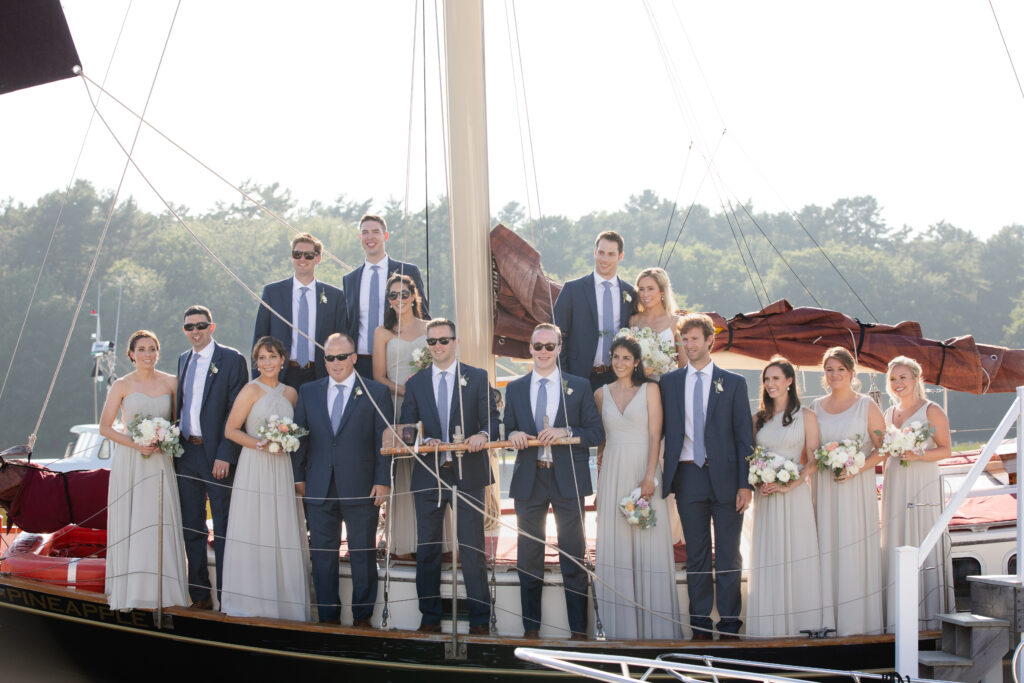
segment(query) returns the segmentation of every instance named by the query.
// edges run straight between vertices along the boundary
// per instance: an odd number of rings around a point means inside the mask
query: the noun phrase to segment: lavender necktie
[[[438,383],[438,387],[437,406],[440,420],[441,430],[441,440],[448,443],[449,437],[448,431],[449,427],[449,403],[446,379],[447,371],[441,371]]]
[[[191,407],[193,387],[197,364],[198,354],[193,351],[188,365],[182,390],[182,413],[180,417],[180,432],[182,436],[187,437],[192,436],[191,427]]]
[[[380,282],[379,275],[380,265],[375,265],[371,267],[372,273],[370,283],[368,303],[368,333],[367,340],[369,353],[373,353],[373,343],[376,328],[380,325]]]
[[[702,468],[706,462],[706,453],[704,440],[705,430],[705,421],[702,374],[702,372],[697,371],[693,397],[693,421],[694,431],[693,436],[694,464]]]
[[[604,288],[602,303],[602,315],[603,319],[602,340],[602,364],[606,365],[610,365],[611,347],[612,338],[614,333],[613,308],[611,286],[610,282],[605,281],[602,284]]]
[[[298,327],[300,333],[309,334],[309,306],[307,296],[309,289],[308,285],[300,288],[300,298],[298,316]],[[298,346],[296,350],[296,360],[300,366],[305,366],[309,361],[308,341],[303,334],[298,334],[296,342]]]

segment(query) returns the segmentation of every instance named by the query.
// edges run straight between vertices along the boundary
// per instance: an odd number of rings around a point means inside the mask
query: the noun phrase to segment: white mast
[[[446,60],[450,170],[450,214],[457,325],[461,360],[471,365],[486,369],[493,378],[494,372],[491,345],[493,330],[493,302],[491,280],[490,224],[484,59],[483,6],[481,0],[449,0],[444,3],[446,35]]]

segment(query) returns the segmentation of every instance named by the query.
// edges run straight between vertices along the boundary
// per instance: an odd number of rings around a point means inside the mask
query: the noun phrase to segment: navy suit
[[[683,446],[685,427],[685,390],[688,367],[666,373],[660,380],[664,414],[665,449],[662,494],[675,493],[687,548],[687,576],[691,626],[711,631],[710,611],[717,591],[717,607],[721,618],[717,626],[720,633],[737,633],[742,624],[740,591],[742,560],[739,549],[743,514],[736,512],[736,496],[739,488],[751,488],[747,480],[749,464],[746,458],[753,450],[753,433],[746,381],[742,376],[714,366],[705,418],[705,442],[706,462],[704,467],[678,460]],[[711,523],[715,529],[715,578],[712,584]]]
[[[604,430],[589,381],[562,373],[563,382],[553,427],[568,427],[582,440],[579,446],[555,446],[551,447],[553,468],[538,468],[538,447],[518,451],[510,488],[510,497],[514,498],[518,526],[521,531],[541,539],[545,539],[545,521],[549,506],[553,509],[558,531],[558,547],[581,564],[559,554],[569,623],[572,632],[585,633],[587,629],[588,579],[582,567],[585,543],[582,521],[585,496],[592,493],[588,449],[604,442]],[[544,566],[544,547],[540,542],[521,536],[518,541],[517,556],[524,630],[540,630]],[[508,383],[506,390],[504,421],[507,435],[517,430],[533,436],[537,433],[534,412],[531,408],[530,389],[533,372]]]
[[[592,376],[594,360],[600,341],[598,302],[595,289],[595,277],[592,273],[566,283],[555,302],[553,314],[554,322],[562,331],[563,340],[560,358],[562,373],[590,379],[593,390],[615,379],[610,371]],[[620,292],[620,316],[614,332],[629,326],[629,319],[636,311],[637,296],[633,286],[618,277]]]
[[[474,453],[465,452],[461,458],[461,478],[459,458],[453,453],[451,463],[441,465],[442,454],[425,453],[418,455],[411,479],[417,518],[417,567],[416,584],[423,624],[440,624],[442,609],[440,593],[443,520],[446,506],[452,504],[451,485],[459,489],[457,536],[464,582],[468,591],[470,626],[485,625],[489,618],[489,598],[486,580],[486,560],[484,550],[484,519],[480,510],[485,506],[484,490],[492,481],[488,450]],[[486,371],[463,364],[454,364],[448,368],[450,381],[456,381],[450,403],[449,434],[442,434],[432,376],[433,366],[415,374],[407,380],[400,423],[423,422],[423,437],[449,442],[456,426],[461,426],[465,439],[484,431],[490,440],[497,438],[500,423],[496,405],[491,398],[491,391]],[[458,379],[452,376],[458,367]],[[438,479],[448,486],[440,487]]]
[[[221,460],[234,465],[242,447],[224,437],[226,419],[238,394],[248,381],[248,370],[245,358],[235,349],[212,342],[214,349],[205,382],[200,413],[201,445],[183,440],[184,454],[174,460],[182,517],[183,531],[188,567],[189,592],[193,602],[209,598],[211,590],[208,569],[206,511],[206,502],[209,497],[215,536],[214,542],[218,597],[222,585],[224,544],[226,535],[234,468],[226,479],[216,480],[212,474],[214,460]],[[193,350],[180,354],[178,361],[177,415],[182,415],[183,385]]]
[[[343,277],[343,285],[347,306],[347,315],[349,326],[347,333],[355,343],[358,351],[360,316],[360,302],[361,284],[365,263]],[[429,319],[429,309],[420,271],[416,265],[395,260],[388,257],[388,273],[380,282],[382,296],[385,295],[385,287],[387,279],[395,272],[400,272],[410,277],[415,284],[422,298],[422,318]],[[371,349],[369,354],[359,356],[357,360],[356,369],[363,377],[373,377]]]
[[[374,402],[385,415],[393,414],[390,393],[385,385],[366,379],[364,390],[356,376],[352,390],[347,398],[337,433],[332,429],[327,403],[330,378],[323,378],[300,387],[294,422],[310,431],[302,440],[299,450],[292,455],[294,481],[306,484],[306,510],[312,556],[313,579],[320,621],[340,619],[339,573],[339,552],[342,522],[346,525],[353,585],[352,598],[352,619],[367,619],[372,615],[377,596],[376,546],[375,539],[379,510],[369,495],[374,485],[389,486],[388,459],[380,454],[382,435],[387,424],[374,407]]]
[[[268,284],[264,287],[261,299],[289,323],[283,321],[262,305],[258,308],[253,337],[253,347],[262,336],[271,336],[282,342],[286,351],[286,360],[292,356],[292,329],[289,324],[293,321],[293,276],[283,280]],[[329,335],[337,332],[348,333],[349,327],[345,300],[342,290],[316,280],[315,303],[316,327],[314,337],[315,347],[313,377],[321,378],[327,375],[322,346]],[[288,368],[287,362],[279,376],[280,381],[285,382]],[[251,375],[254,379],[259,376],[259,369],[253,366]],[[293,381],[291,385],[297,388],[301,382]]]

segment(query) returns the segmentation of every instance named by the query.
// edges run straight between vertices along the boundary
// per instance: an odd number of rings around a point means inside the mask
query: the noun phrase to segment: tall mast
[[[490,224],[484,59],[483,0],[448,0],[444,5],[446,36],[446,61],[450,170],[450,220],[457,321],[461,360],[473,366],[485,368],[493,378],[494,371],[491,344],[493,329],[493,303],[491,279]]]

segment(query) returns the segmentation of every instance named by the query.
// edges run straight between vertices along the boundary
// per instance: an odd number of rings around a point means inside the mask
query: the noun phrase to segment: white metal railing
[[[1018,463],[1024,455],[1024,385],[1016,389],[1016,398],[973,465],[967,476],[919,547],[903,546],[896,549],[895,603],[896,607],[895,629],[896,669],[902,675],[918,678],[918,571],[945,531],[950,520],[970,493],[971,488],[981,474],[1012,426],[1016,423],[1017,449]],[[1024,541],[1021,534],[1020,523],[1024,513],[1024,480],[1019,477],[1019,466],[1016,488],[1017,498],[1017,581],[1024,579]]]

